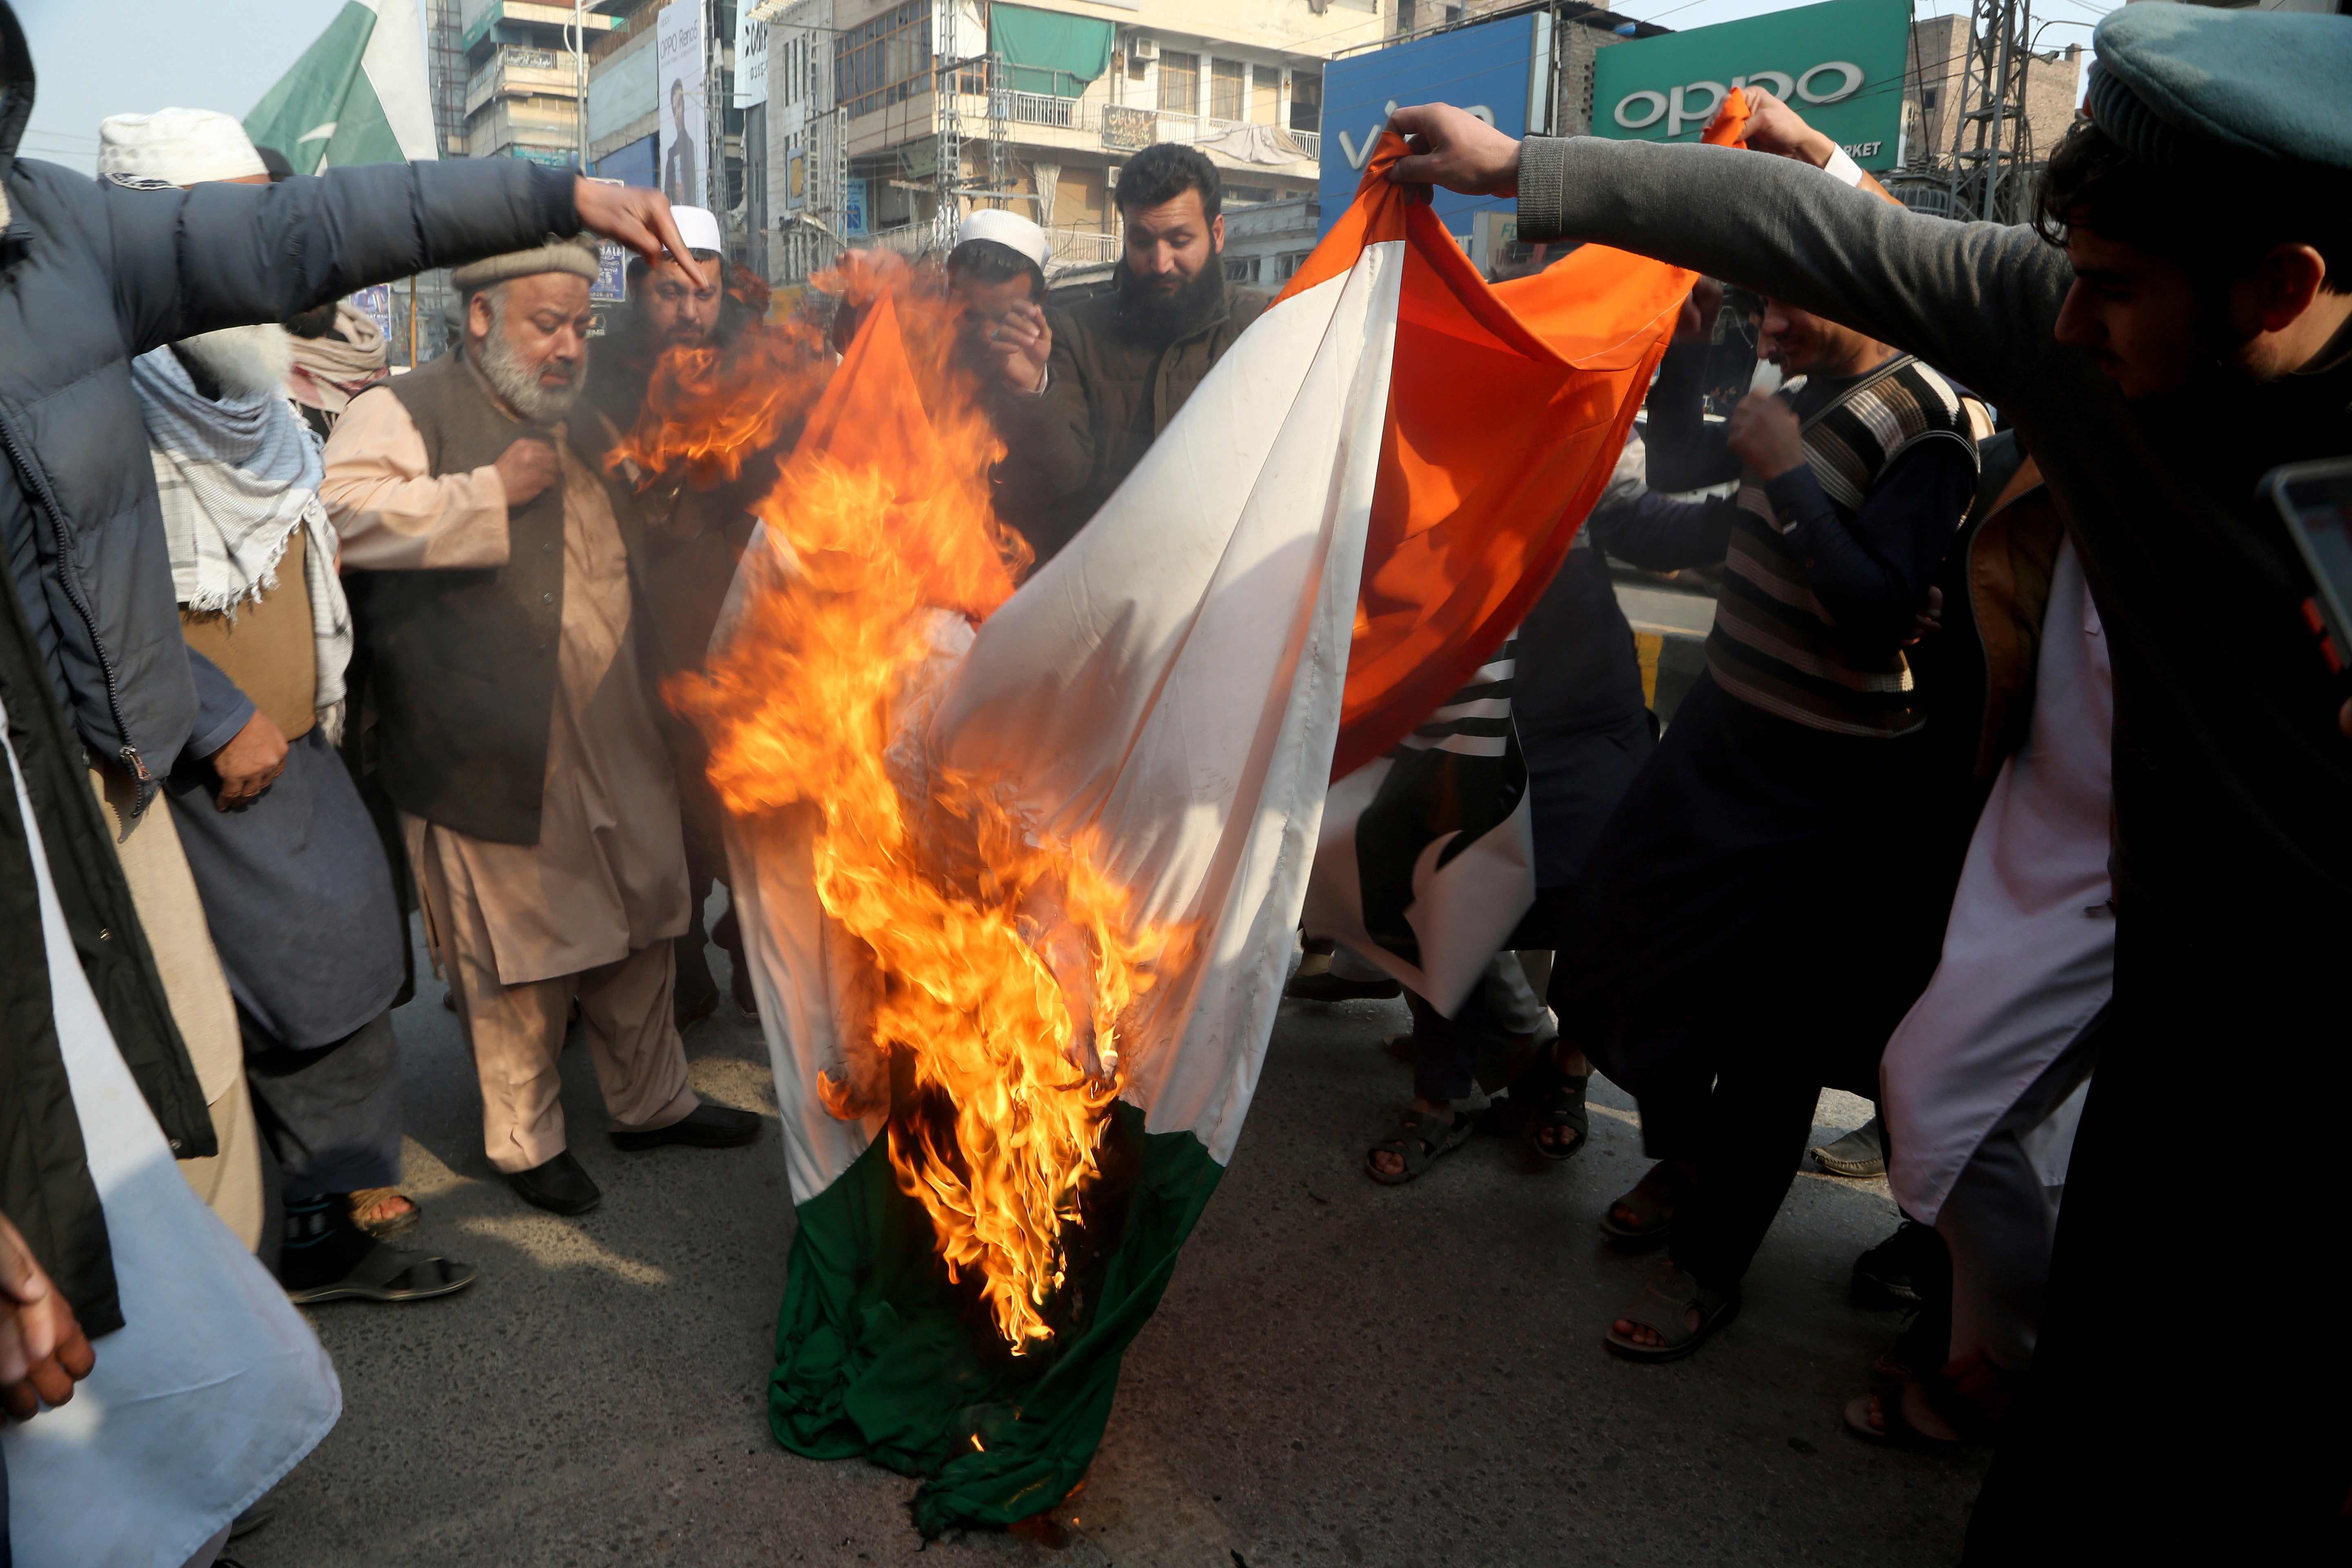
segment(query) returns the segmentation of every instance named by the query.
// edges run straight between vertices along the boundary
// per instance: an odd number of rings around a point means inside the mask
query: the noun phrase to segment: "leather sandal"
[[[1622,1244],[1633,1248],[1654,1245],[1670,1234],[1676,1203],[1696,1179],[1674,1161],[1660,1161],[1631,1189],[1614,1200],[1600,1217],[1601,1228]],[[1615,1210],[1621,1207],[1633,1211],[1634,1223],[1629,1226],[1615,1218]]]
[[[1708,1289],[1685,1270],[1668,1264],[1616,1317],[1654,1330],[1664,1343],[1648,1346],[1627,1338],[1612,1326],[1604,1334],[1605,1348],[1625,1359],[1646,1363],[1668,1363],[1688,1355],[1737,1314],[1740,1300],[1737,1292]],[[1695,1310],[1700,1316],[1696,1329],[1689,1323],[1689,1314]]]
[[[450,1295],[471,1287],[478,1272],[469,1265],[377,1242],[361,1256],[342,1279],[288,1291],[289,1300],[298,1305],[312,1305],[350,1299],[383,1302],[406,1302]]]
[[[1409,1110],[1398,1133],[1371,1146],[1365,1157],[1365,1173],[1381,1184],[1396,1185],[1413,1180],[1442,1156],[1466,1142],[1475,1128],[1475,1119],[1466,1114]],[[1400,1155],[1404,1164],[1400,1172],[1382,1171],[1372,1156],[1384,1152]]]

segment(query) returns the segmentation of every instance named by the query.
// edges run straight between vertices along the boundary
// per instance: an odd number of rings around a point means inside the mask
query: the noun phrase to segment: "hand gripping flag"
[[[1354,205],[1286,289],[1220,361],[1125,483],[1071,544],[1008,598],[977,550],[880,547],[933,614],[871,748],[887,766],[785,787],[786,807],[730,825],[733,884],[773,1063],[798,1221],[770,1393],[771,1425],[785,1447],[818,1458],[862,1456],[927,1479],[914,1500],[919,1528],[1014,1521],[1052,1509],[1082,1477],[1104,1432],[1122,1355],[1165,1289],[1177,1253],[1232,1155],[1274,1022],[1331,780],[1383,755],[1482,667],[1542,590],[1605,480],[1692,279],[1686,272],[1589,246],[1537,277],[1489,289],[1415,194],[1384,177],[1403,147],[1391,136],[1370,162]],[[787,468],[785,487],[869,483],[874,530],[899,530],[962,484],[923,462],[928,422],[887,296],[867,317]],[[1052,1200],[1062,1228],[1027,1302],[976,1286],[1011,1253],[991,1172],[1042,1159],[1054,1097],[1088,1105],[1082,1176]],[[789,498],[765,514],[710,679],[746,687],[738,654],[757,638],[799,636],[824,608],[826,542],[765,542],[793,525]],[[997,1037],[993,1012],[1030,1008],[1062,1029],[1044,1076],[1005,1053],[1002,1076],[941,1093],[937,1036]],[[1013,853],[917,898],[878,887],[929,835]],[[1014,941],[1035,981],[1019,994],[898,973],[951,948],[959,976],[981,973]],[[1072,978],[1071,950],[1097,987],[1124,964],[1148,973],[1105,1002]],[[786,736],[771,759],[782,775],[811,753]],[[792,605],[772,584],[809,574]],[[793,669],[829,679],[804,649]]]

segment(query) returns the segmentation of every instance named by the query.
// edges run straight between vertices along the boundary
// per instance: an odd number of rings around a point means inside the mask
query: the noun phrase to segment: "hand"
[[[1042,310],[1032,301],[1016,301],[1003,318],[986,327],[983,340],[1006,389],[1015,394],[1034,396],[1044,389],[1052,345],[1051,329]]]
[[[541,435],[518,436],[493,464],[504,487],[509,510],[525,507],[559,480],[561,461],[551,442]]]
[[[1798,417],[1786,403],[1772,394],[1752,391],[1735,407],[1727,425],[1727,446],[1756,478],[1766,482],[1807,463]]]
[[[677,227],[667,200],[661,192],[650,188],[608,184],[578,176],[575,180],[575,206],[583,228],[625,246],[656,265],[666,258],[676,261],[698,286],[718,284],[717,263],[709,276],[692,256]]]
[[[1943,596],[1939,586],[1929,584],[1922,606],[1915,612],[1912,634],[1903,640],[1902,647],[1915,646],[1927,636],[1940,631]]]
[[[225,812],[243,807],[260,796],[282,772],[289,748],[283,733],[266,715],[257,710],[243,728],[210,758],[221,783],[216,796],[216,808]]]
[[[1684,302],[1673,340],[1675,343],[1706,342],[1712,340],[1715,323],[1724,299],[1724,286],[1715,279],[1703,277],[1696,280]]]
[[[1788,157],[1825,168],[1837,149],[1837,144],[1824,134],[1812,129],[1794,110],[1769,91],[1751,85],[1742,89],[1750,113],[1744,135],[1748,149]]]
[[[1440,103],[1401,108],[1389,116],[1389,127],[1407,138],[1409,155],[1398,161],[1388,172],[1393,183],[1433,184],[1465,195],[1516,196],[1521,143],[1459,108]]]
[[[74,1383],[90,1374],[95,1357],[70,1309],[30,1254],[20,1235],[4,1215],[0,1216],[0,1408],[19,1421],[37,1415],[42,1405],[59,1405],[71,1399]]]

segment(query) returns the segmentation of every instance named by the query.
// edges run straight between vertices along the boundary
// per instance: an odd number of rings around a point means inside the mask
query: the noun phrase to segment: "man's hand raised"
[[[1456,193],[1476,195],[1516,196],[1521,143],[1463,110],[1443,103],[1398,108],[1389,118],[1389,126],[1406,138],[1410,153],[1389,169],[1392,183],[1438,185]]]
[[[714,286],[719,279],[704,272],[702,264],[694,258],[677,227],[668,201],[660,191],[641,187],[609,184],[582,177],[575,177],[575,205],[583,228],[631,248],[656,266],[667,258],[675,260],[690,278]]]
[[[985,328],[985,342],[1005,388],[1017,395],[1034,396],[1044,389],[1053,343],[1051,330],[1042,310],[1032,301],[1016,301],[1003,317]]]

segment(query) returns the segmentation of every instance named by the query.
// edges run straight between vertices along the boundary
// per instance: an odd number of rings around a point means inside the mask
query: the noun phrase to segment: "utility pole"
[[[1975,0],[1968,63],[1958,83],[1959,112],[1955,115],[1951,215],[1995,222],[2010,221],[2011,175],[2018,173],[2032,155],[2025,100],[2027,74],[2032,58],[2026,45],[2031,34],[2030,0]]]

